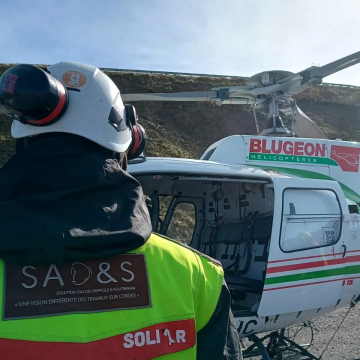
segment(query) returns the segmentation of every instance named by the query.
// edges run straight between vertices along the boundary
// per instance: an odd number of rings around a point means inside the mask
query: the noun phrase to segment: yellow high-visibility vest
[[[220,294],[224,275],[221,267],[196,251],[153,233],[145,245],[127,254],[103,262],[96,260],[99,266],[91,268],[87,261],[72,264],[71,273],[55,266],[49,267],[22,267],[16,264],[18,270],[11,270],[11,264],[5,264],[0,260],[0,301],[3,316],[0,320],[0,357],[5,360],[78,360],[82,359],[121,360],[134,359],[138,360],[153,359],[196,359],[196,335],[209,321],[216,307]],[[114,269],[110,269],[111,262],[124,257],[127,259]],[[138,270],[134,271],[132,258],[139,262]],[[46,276],[40,277],[36,275],[40,268]],[[101,283],[99,289],[93,288],[96,281]],[[80,314],[80,309],[88,307],[89,311]],[[24,290],[14,292],[18,286]],[[135,286],[131,286],[135,280],[139,282]],[[129,284],[122,287],[118,284]],[[62,309],[60,313],[55,309]]]

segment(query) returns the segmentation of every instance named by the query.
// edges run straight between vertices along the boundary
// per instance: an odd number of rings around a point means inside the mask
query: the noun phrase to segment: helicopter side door
[[[163,222],[160,228],[160,234],[166,235],[168,237],[190,245],[191,241],[198,240],[204,223],[204,199],[195,197],[174,196],[168,208]]]
[[[270,248],[263,293],[258,310],[258,316],[275,315],[336,306],[339,302],[345,267],[343,255],[343,247],[346,243],[346,237],[342,232],[343,220],[343,214],[348,212],[347,204],[343,193],[338,183],[334,181],[290,178],[273,178],[274,196],[274,214]]]

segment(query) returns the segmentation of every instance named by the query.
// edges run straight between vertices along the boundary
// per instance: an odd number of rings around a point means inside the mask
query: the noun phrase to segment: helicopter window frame
[[[202,158],[201,160],[208,161],[209,161],[210,158],[213,154],[217,148],[217,146],[209,150],[206,153]]]
[[[178,206],[182,204],[189,204],[193,205],[194,209],[194,226],[191,237],[190,241],[188,243],[183,241],[179,239],[175,239],[177,241],[190,247],[192,243],[193,243],[197,228],[198,224],[198,208],[196,202],[188,201],[177,201],[182,198],[182,196],[176,195],[175,194],[171,200],[166,212],[164,220],[164,224],[162,225],[161,234],[170,238],[174,240],[174,237],[169,237],[167,233],[171,224],[175,211]],[[171,208],[173,208],[170,215],[171,215],[168,220],[168,224],[166,224],[166,218]],[[166,227],[166,231],[164,235],[164,232],[164,231]],[[188,197],[184,197],[184,198],[188,199]],[[175,205],[173,204],[176,203]]]
[[[310,188],[300,187],[302,188],[296,187],[287,187],[283,189],[282,196],[282,200],[281,219],[279,235],[279,246],[280,250],[284,253],[292,253],[309,250],[314,249],[319,249],[328,247],[336,245],[339,241],[341,239],[343,222],[343,210],[337,193],[335,190],[327,188]],[[330,191],[334,193],[338,205],[340,210],[339,219],[340,217],[340,227],[337,239],[336,241],[330,244],[326,245],[316,246],[291,250],[284,250],[281,243],[282,234],[284,217],[284,204],[285,192],[288,190],[308,190],[317,191],[321,190]],[[315,219],[320,217],[314,214],[301,214],[302,217],[312,217]]]

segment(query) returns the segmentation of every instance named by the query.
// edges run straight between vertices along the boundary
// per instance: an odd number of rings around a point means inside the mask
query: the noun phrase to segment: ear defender
[[[67,89],[62,83],[41,69],[31,65],[15,65],[4,72],[0,79],[0,104],[4,106],[8,112],[14,116],[14,120],[17,120],[25,124],[29,124],[35,126],[46,126],[51,124],[60,119],[67,109],[69,98]]]
[[[127,152],[127,156],[128,160],[134,159],[138,157],[144,151],[146,144],[146,133],[144,129],[137,121],[138,119],[134,105],[125,104],[125,111],[126,121],[131,130],[132,140]]]

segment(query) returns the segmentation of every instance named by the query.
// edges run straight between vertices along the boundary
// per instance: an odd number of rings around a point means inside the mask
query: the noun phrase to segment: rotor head
[[[251,86],[259,87],[264,86],[269,86],[278,83],[278,81],[283,79],[287,77],[295,75],[294,73],[288,71],[278,70],[270,70],[272,71],[267,71],[256,74],[252,76],[248,79],[246,81],[246,85]]]

